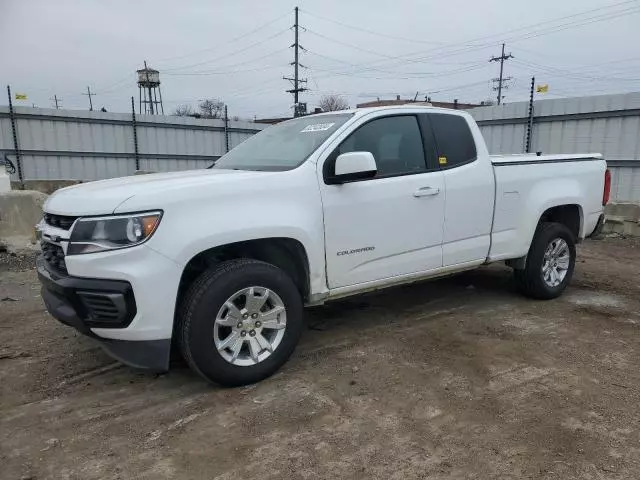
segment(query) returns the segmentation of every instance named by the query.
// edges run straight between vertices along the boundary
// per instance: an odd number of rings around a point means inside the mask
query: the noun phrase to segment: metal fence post
[[[531,82],[531,87],[529,103],[529,107],[527,128],[525,148],[525,153],[530,153],[531,149],[534,112],[533,97],[534,99],[534,91],[535,77],[532,77]]]
[[[7,85],[7,90],[9,106],[9,112],[14,146],[14,150],[16,158],[17,169],[20,186],[20,189],[24,189],[22,166],[22,157],[19,145],[17,131],[17,126],[15,113],[13,108],[12,101],[11,90],[9,85]]]
[[[224,110],[224,121],[225,147],[225,152],[229,152],[229,125],[228,112],[227,105],[225,105]]]
[[[134,149],[135,163],[136,171],[140,171],[140,162],[138,144],[137,133],[137,129],[134,98],[132,95],[131,99],[132,117],[133,140],[134,144]]]

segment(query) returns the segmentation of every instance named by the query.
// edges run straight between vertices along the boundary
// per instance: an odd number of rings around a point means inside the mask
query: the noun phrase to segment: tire
[[[177,332],[180,349],[189,366],[207,380],[225,386],[239,386],[254,383],[264,379],[276,372],[288,359],[297,345],[303,326],[303,307],[301,295],[290,277],[282,270],[268,263],[249,259],[239,259],[224,262],[202,273],[190,287],[180,306]],[[236,324],[236,317],[248,311],[249,303],[232,311],[228,306],[230,299],[240,292],[248,290],[258,299],[263,298],[254,295],[262,289],[265,299],[263,309],[273,308],[284,309],[284,317],[274,309],[264,313],[256,313],[254,321],[250,316]],[[225,331],[234,336],[231,347],[218,350],[227,339]],[[251,342],[264,341],[269,338],[273,340],[270,344],[273,351]],[[231,303],[242,305],[242,301],[249,302],[249,295],[242,294]],[[267,323],[280,325],[283,317],[286,321],[286,326],[271,330],[267,328]],[[264,326],[258,325],[260,318],[264,318]],[[267,320],[268,313],[274,318],[278,320]],[[236,349],[238,340],[242,345],[240,350]],[[259,347],[260,353],[254,356]],[[245,362],[240,365],[232,362]],[[224,326],[228,323],[235,326]],[[242,329],[238,327],[244,322]]]
[[[575,237],[565,225],[558,223],[543,223],[538,226],[527,256],[525,270],[514,270],[514,276],[517,289],[526,296],[537,299],[553,299],[561,295],[569,283],[574,271],[576,256]],[[557,242],[558,238],[565,242],[568,252],[568,263],[562,280],[557,276],[551,282],[558,281],[557,285],[549,285],[550,278],[545,279],[543,268],[547,266],[545,256],[552,243],[557,246],[562,246],[562,242]],[[564,256],[561,261],[557,259],[558,270],[554,270],[554,274],[561,270],[559,266],[565,263]]]

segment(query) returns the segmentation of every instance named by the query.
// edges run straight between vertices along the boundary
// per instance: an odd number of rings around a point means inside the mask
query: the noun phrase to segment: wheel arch
[[[536,229],[543,223],[552,222],[563,224],[570,230],[573,235],[576,242],[578,242],[583,236],[584,215],[581,205],[574,203],[568,203],[551,206],[547,208],[540,214]]]
[[[185,264],[181,276],[175,305],[178,306],[186,291],[196,278],[204,271],[226,260],[245,258],[263,261],[280,268],[288,274],[296,285],[304,301],[308,300],[310,295],[310,271],[308,254],[302,243],[298,240],[287,237],[267,237],[229,243],[212,247],[201,251],[192,256],[190,260]]]
[[[552,222],[559,223],[566,226],[571,232],[577,244],[583,236],[584,220],[583,210],[580,204],[576,203],[562,203],[557,205],[546,206],[538,215],[538,221],[532,228],[528,237],[527,250],[529,250],[541,226],[545,223]],[[507,260],[507,265],[517,270],[525,269],[528,252],[523,256]]]

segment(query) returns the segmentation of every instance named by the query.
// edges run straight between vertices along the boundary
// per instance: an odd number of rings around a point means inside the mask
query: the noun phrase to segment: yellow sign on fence
[[[536,88],[536,92],[539,93],[544,93],[548,92],[549,87],[548,84],[544,84],[542,85],[538,85]]]
[[[15,99],[18,100],[27,100],[27,94],[23,94],[17,93],[15,95]]]

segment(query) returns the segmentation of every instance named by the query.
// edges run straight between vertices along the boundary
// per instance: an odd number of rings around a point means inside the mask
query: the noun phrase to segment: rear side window
[[[401,175],[424,172],[426,168],[424,150],[419,125],[415,116],[393,116],[380,118],[366,123],[349,136],[337,149],[337,154],[359,151],[366,151],[372,153],[376,161],[378,169],[377,177]]]
[[[441,168],[450,168],[474,161],[477,157],[476,146],[467,122],[463,117],[457,115],[439,114],[430,114],[429,116],[434,134],[438,152],[438,162]]]

